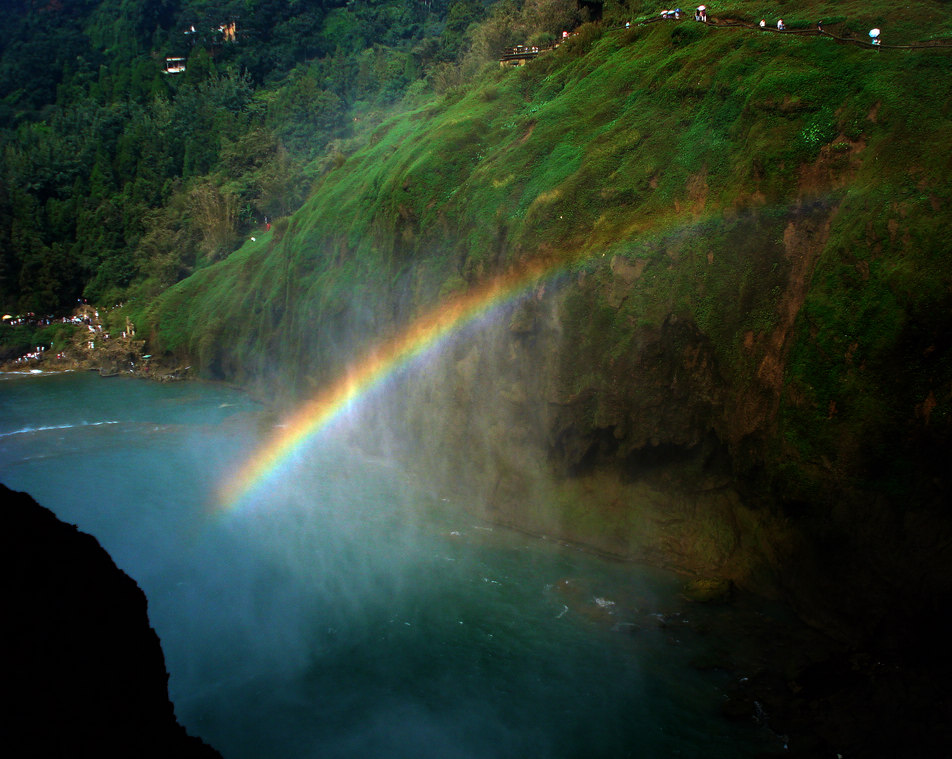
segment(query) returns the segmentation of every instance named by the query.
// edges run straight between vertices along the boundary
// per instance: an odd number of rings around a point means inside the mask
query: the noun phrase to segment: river
[[[0,482],[29,493],[63,519],[94,535],[148,596],[150,620],[161,640],[170,676],[169,689],[179,720],[230,759],[329,757],[742,757],[781,747],[781,740],[754,720],[727,721],[720,716],[726,690],[739,673],[697,664],[726,642],[716,636],[726,610],[690,604],[679,597],[680,578],[658,570],[603,560],[570,547],[481,524],[389,462],[365,455],[328,434],[300,454],[297,470],[262,489],[242,507],[224,513],[214,505],[222,478],[254,449],[269,426],[260,406],[235,389],[202,383],[163,383],[77,374],[0,376]]]

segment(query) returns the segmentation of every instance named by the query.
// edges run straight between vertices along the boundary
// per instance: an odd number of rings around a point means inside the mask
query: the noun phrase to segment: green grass
[[[824,460],[856,471],[852,445],[881,441],[916,420],[916,405],[937,392],[933,419],[950,419],[949,371],[943,324],[952,287],[944,242],[950,209],[945,145],[952,136],[950,58],[946,52],[865,49],[820,38],[699,27],[689,20],[621,31],[588,29],[572,43],[517,70],[485,72],[480,81],[383,121],[362,147],[325,174],[279,241],[263,238],[168,290],[147,315],[157,348],[193,357],[204,371],[249,379],[292,368],[302,390],[333,374],[353,350],[396,328],[431,303],[521,259],[561,258],[602,284],[568,296],[565,328],[580,357],[577,384],[598,387],[599,378],[586,368],[621,359],[643,329],[657,329],[671,313],[693,321],[709,342],[720,372],[735,393],[758,391],[758,368],[771,337],[781,327],[790,331],[779,357],[785,363],[784,388],[765,453],[781,482],[793,482],[780,460],[791,449],[804,461]],[[880,25],[888,39],[909,41],[952,31],[938,3],[916,4],[916,14],[880,2],[780,4],[789,26],[812,26],[818,18],[840,17],[837,34]],[[812,225],[827,238],[817,243],[801,309],[791,325],[784,322],[785,295],[799,248],[788,248],[788,232]],[[613,255],[645,264],[621,305],[610,302]],[[775,19],[779,9],[740,1],[714,15]]]

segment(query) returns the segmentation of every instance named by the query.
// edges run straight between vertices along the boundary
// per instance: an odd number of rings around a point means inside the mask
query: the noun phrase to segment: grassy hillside
[[[169,291],[149,314],[157,342],[164,350],[188,352],[209,373],[252,378],[271,366],[304,384],[319,382],[339,341],[368,340],[408,319],[419,308],[526,258],[566,259],[598,279],[616,280],[621,267],[638,274],[621,304],[589,303],[588,310],[600,313],[615,353],[642,327],[661,324],[671,313],[690,319],[709,338],[729,383],[784,391],[776,415],[785,449],[809,463],[837,454],[843,435],[873,444],[862,456],[871,456],[925,402],[930,431],[947,427],[949,273],[942,234],[950,185],[946,180],[950,51],[875,49],[815,37],[707,27],[686,20],[620,29],[590,25],[560,48],[519,69],[489,72],[475,85],[417,105],[383,123],[363,146],[322,179],[304,208],[277,229]],[[870,17],[826,26],[836,34],[882,22]],[[911,37],[931,16],[927,10],[898,28]],[[724,16],[754,17],[746,6]]]
[[[786,595],[804,615],[833,631],[894,641],[896,619],[926,621],[952,592],[949,459],[952,426],[952,277],[944,231],[950,221],[949,154],[952,48],[875,48],[822,36],[696,24],[689,18],[630,26],[586,25],[561,47],[518,69],[487,68],[472,86],[453,88],[440,98],[414,98],[323,175],[300,211],[227,258],[175,285],[135,318],[151,333],[152,351],[186,359],[208,376],[233,378],[295,400],[329,384],[361,351],[402,330],[415,316],[498,273],[540,262],[564,274],[539,286],[502,324],[449,350],[439,369],[413,379],[381,411],[403,424],[397,440],[502,521],[700,573],[715,574]],[[936,4],[917,4],[916,14],[848,17],[825,25],[836,37],[859,40],[874,23],[905,41],[950,37]],[[813,6],[784,20],[810,30],[825,7]],[[748,3],[713,17],[757,19],[763,11]]]
[[[147,299],[201,267],[233,252],[247,233],[300,206],[311,181],[336,156],[338,144],[364,132],[411,89],[426,90],[454,77],[472,46],[465,33],[491,4],[466,0],[440,0],[410,4],[397,0],[220,0],[78,0],[74,2],[13,0],[7,4],[0,47],[0,306],[6,314],[63,315],[81,298],[107,307],[132,298]],[[167,57],[182,64],[176,72],[166,72]],[[574,0],[545,0],[574,10]],[[17,347],[0,334],[0,343]]]

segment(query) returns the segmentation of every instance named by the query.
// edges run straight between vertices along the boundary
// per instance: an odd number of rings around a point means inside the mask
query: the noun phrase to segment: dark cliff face
[[[784,364],[793,316],[776,320],[774,331],[739,347],[752,371],[741,377],[719,357],[708,334],[690,316],[672,312],[659,322],[639,324],[622,311],[639,273],[620,261],[606,264],[601,274],[578,275],[551,292],[538,291],[481,332],[464,338],[401,389],[400,401],[375,410],[374,419],[397,440],[398,450],[423,467],[440,489],[455,490],[488,518],[516,527],[571,540],[627,559],[644,560],[698,576],[717,576],[791,603],[805,619],[840,639],[874,647],[897,648],[912,628],[922,633],[952,595],[949,515],[932,504],[860,488],[842,462],[837,475],[817,467],[810,474],[817,493],[809,505],[786,498],[787,486],[777,481],[790,454],[777,442],[777,409],[785,389],[781,374],[769,367]],[[796,301],[805,274],[791,265],[787,295]],[[813,215],[803,222],[805,247],[819,224]],[[794,314],[798,306],[781,298],[780,308]]]
[[[2,575],[4,605],[3,648],[3,677],[6,700],[3,741],[6,746],[17,746],[18,757],[190,757],[208,759],[221,756],[199,739],[189,736],[176,720],[167,689],[168,678],[158,637],[148,623],[146,598],[135,582],[120,570],[94,538],[62,522],[26,494],[13,492],[0,484],[0,498],[3,502]]]

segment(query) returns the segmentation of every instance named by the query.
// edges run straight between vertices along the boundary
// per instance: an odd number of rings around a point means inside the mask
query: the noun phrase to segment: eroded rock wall
[[[382,413],[400,450],[421,463],[428,476],[498,522],[576,542],[615,555],[671,567],[693,575],[721,577],[790,602],[808,620],[843,639],[869,639],[893,647],[907,628],[904,619],[928,620],[952,595],[952,520],[937,504],[904,499],[902,487],[914,492],[916,477],[906,477],[894,493],[880,491],[849,451],[864,446],[862,429],[830,417],[838,433],[837,459],[804,460],[788,441],[783,409],[798,401],[789,381],[790,350],[812,334],[798,325],[814,268],[826,244],[837,205],[818,201],[793,206],[766,231],[755,217],[737,222],[738,260],[752,259],[772,287],[750,297],[741,290],[733,303],[717,292],[721,318],[735,342],[726,342],[715,319],[704,325],[672,296],[646,318],[629,304],[664,287],[663,281],[642,282],[655,270],[668,270],[686,257],[672,243],[651,258],[614,258],[541,286],[488,324],[458,337],[444,354],[413,377]],[[758,309],[766,313],[760,330],[740,330],[737,325]],[[811,500],[803,501],[797,489],[809,485]],[[910,456],[900,440],[896,457]],[[697,290],[714,285],[700,276]],[[727,255],[721,246],[709,255]]]

